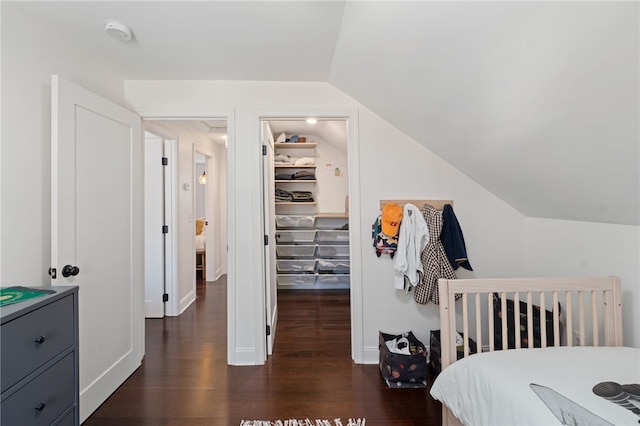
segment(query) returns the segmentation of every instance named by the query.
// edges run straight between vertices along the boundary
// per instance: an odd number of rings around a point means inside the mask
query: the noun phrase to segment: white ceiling
[[[64,2],[50,1],[11,3],[79,49],[102,59],[107,67],[115,65],[126,80],[185,79],[327,81],[386,119],[527,216],[640,225],[640,2],[574,1],[561,2],[357,1],[262,1]],[[103,20],[111,18],[127,23],[136,35],[133,44],[118,43],[103,32]]]

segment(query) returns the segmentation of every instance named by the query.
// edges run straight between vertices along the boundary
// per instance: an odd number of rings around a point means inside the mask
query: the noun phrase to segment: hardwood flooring
[[[226,276],[215,282],[197,284],[197,301],[178,317],[146,320],[146,354],[141,367],[85,422],[85,426],[137,425],[170,426],[238,426],[241,420],[271,420],[295,418],[330,419],[366,418],[366,426],[387,425],[391,426],[440,425],[441,405],[430,397],[427,389],[389,389],[382,379],[377,365],[356,365],[350,358],[350,325],[349,292],[345,290],[315,291],[280,291],[278,297],[279,316],[274,351],[264,366],[226,366]]]

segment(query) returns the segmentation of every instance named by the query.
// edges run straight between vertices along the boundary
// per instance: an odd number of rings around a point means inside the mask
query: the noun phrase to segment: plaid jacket
[[[427,223],[429,234],[429,241],[421,256],[424,274],[422,281],[415,287],[414,298],[417,303],[425,304],[431,301],[436,304],[439,304],[438,284],[438,278],[456,279],[456,275],[448,259],[440,238],[443,225],[443,219],[441,213],[436,210],[432,205],[425,204],[421,211]]]

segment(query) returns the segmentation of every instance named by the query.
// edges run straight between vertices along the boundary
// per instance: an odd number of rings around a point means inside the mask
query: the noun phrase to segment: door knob
[[[62,270],[62,276],[65,277],[74,276],[78,275],[79,271],[79,269],[77,266],[65,265]]]

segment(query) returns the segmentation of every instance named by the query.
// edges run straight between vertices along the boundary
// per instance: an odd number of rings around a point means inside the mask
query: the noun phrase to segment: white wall
[[[82,52],[70,50],[65,42],[43,28],[7,2],[2,2],[2,106],[1,182],[2,204],[1,223],[2,267],[0,281],[4,285],[14,284],[36,286],[48,284],[50,280],[47,274],[50,263],[50,216],[51,194],[50,186],[51,162],[51,74],[58,74],[90,90],[119,104],[123,103],[123,79],[98,57],[92,56],[92,52]]]
[[[262,252],[260,212],[260,175],[259,116],[293,116],[296,111],[312,112],[317,116],[357,108],[360,146],[360,194],[349,194],[361,208],[361,217],[352,217],[351,225],[360,227],[362,252],[362,265],[352,264],[352,270],[357,267],[362,278],[363,336],[360,362],[378,362],[377,330],[396,331],[413,330],[420,339],[427,340],[430,329],[439,328],[438,310],[435,305],[417,306],[411,297],[393,288],[393,271],[390,259],[376,257],[371,246],[370,226],[379,212],[379,199],[417,198],[432,199],[451,198],[466,239],[469,254],[475,273],[460,273],[464,277],[523,276],[525,269],[525,218],[517,212],[410,138],[338,90],[325,83],[128,81],[125,85],[127,102],[142,115],[160,111],[165,114],[184,112],[194,114],[215,110],[233,110],[235,135],[229,141],[233,164],[229,171],[231,193],[228,197],[235,208],[230,218],[229,277],[229,310],[233,327],[229,331],[228,361],[232,364],[262,363],[261,345],[264,340],[257,316],[265,309],[260,306]]]
[[[623,294],[623,340],[626,346],[640,347],[640,227],[634,226],[558,220],[529,218],[527,222],[527,276],[603,276],[614,275],[620,277]]]
[[[196,207],[195,212],[195,217],[198,218],[205,217],[205,194],[206,184],[204,185],[200,184],[198,180],[206,168],[206,163],[196,163],[195,168],[196,183],[195,188]]]
[[[363,244],[363,275],[365,322],[365,362],[377,363],[377,330],[392,332],[412,330],[421,341],[428,345],[430,329],[439,329],[439,307],[433,304],[417,305],[411,297],[393,288],[393,262],[387,257],[376,258],[370,239],[371,226],[379,211],[379,200],[384,199],[453,199],[454,210],[464,234],[468,254],[474,273],[459,268],[457,272],[459,278],[523,276],[525,262],[524,217],[447,163],[401,132],[366,109],[360,107],[360,157],[362,220],[361,227],[366,240]]]
[[[317,211],[323,213],[345,213],[345,198],[348,194],[349,190],[348,185],[349,180],[348,161],[347,156],[338,150],[332,145],[319,138],[315,138],[317,142],[316,155],[316,176],[317,180],[316,191]],[[336,174],[335,169],[337,166],[340,170],[340,175]]]

